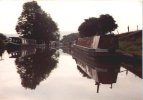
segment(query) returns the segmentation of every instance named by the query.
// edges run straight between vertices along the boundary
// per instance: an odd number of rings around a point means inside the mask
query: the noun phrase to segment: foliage
[[[5,42],[7,38],[4,34],[0,33],[0,47],[3,47],[5,43],[3,42]]]
[[[39,5],[38,5],[36,1],[31,1],[33,2],[28,2],[23,5],[23,10],[20,17],[18,18],[18,22],[15,28],[18,34],[23,37],[26,38],[30,38],[38,40],[54,40],[55,38],[55,34],[59,33],[58,32],[58,28],[56,24],[52,19],[50,15],[43,11]]]
[[[102,34],[107,34],[105,33],[110,32],[110,34],[112,30],[113,32],[118,26],[119,25],[115,24],[115,19],[114,21],[113,17],[108,14],[104,15],[100,15],[99,22],[100,27],[99,28],[99,33]]]
[[[6,40],[7,38],[4,34],[0,33],[0,40]]]
[[[86,20],[79,26],[78,30],[81,37],[87,37],[95,35],[103,35],[107,34],[107,33],[115,30],[118,26],[119,25],[115,24],[115,21],[111,15],[107,14],[103,15],[99,15],[101,16],[98,18],[92,17],[88,19],[84,19]]]
[[[133,42],[129,41],[123,40],[125,41],[119,40],[119,49],[128,53],[134,54],[141,55],[142,50],[141,52],[142,48],[141,45],[142,47],[141,43],[142,45],[141,41],[142,43],[141,39],[136,39],[136,41],[131,41]],[[139,44],[140,44],[140,45],[139,46]]]
[[[80,34],[81,37],[88,36],[86,37],[91,36],[97,33],[98,31],[98,18],[91,17],[93,18],[85,19],[85,23],[84,21],[79,27],[78,30]]]
[[[73,40],[77,40],[78,36],[78,33],[72,33],[68,35],[64,35],[62,40],[60,41],[63,43],[69,43],[75,41]]]
[[[123,33],[118,35],[119,39],[119,49],[120,49],[125,52],[137,55],[140,55],[141,57],[142,53],[142,31],[140,30],[138,31],[133,31],[128,34],[128,31],[127,33]]]

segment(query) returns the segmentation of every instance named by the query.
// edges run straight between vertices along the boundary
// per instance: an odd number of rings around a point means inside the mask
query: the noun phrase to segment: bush
[[[98,18],[92,17],[88,19],[84,19],[86,20],[79,26],[78,30],[81,37],[87,37],[97,35],[104,35],[108,33],[109,31],[110,33],[115,30],[118,26],[119,25],[115,24],[115,21],[111,15],[107,14],[104,15],[100,15],[100,17]]]

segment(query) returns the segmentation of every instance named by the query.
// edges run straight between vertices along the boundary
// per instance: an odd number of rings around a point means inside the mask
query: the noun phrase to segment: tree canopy
[[[80,36],[85,37],[96,35],[104,35],[108,33],[109,32],[111,32],[115,30],[118,26],[119,25],[115,24],[115,21],[111,15],[107,14],[103,15],[99,15],[101,16],[98,18],[94,17],[88,18],[90,19],[85,19],[85,21],[80,25],[78,29]]]
[[[6,40],[7,38],[4,34],[0,33],[0,40]]]
[[[23,10],[20,17],[19,16],[17,24],[15,28],[18,34],[23,37],[26,38],[34,39],[39,40],[49,40],[47,41],[54,40],[55,38],[55,34],[56,36],[58,32],[58,28],[56,24],[52,19],[51,16],[41,9],[41,8],[37,3],[36,1],[34,1],[30,2],[24,3],[23,8]]]
[[[5,42],[7,38],[4,34],[0,33],[0,47],[3,47],[5,43],[3,42]]]
[[[77,33],[70,33],[72,34],[64,35],[61,41],[63,43],[69,43],[75,41],[73,40],[77,40],[79,34]]]
[[[118,26],[119,25],[115,24],[115,21],[111,15],[107,14],[105,15],[100,15],[99,22],[100,28],[99,29],[99,33],[102,34],[106,34],[107,32],[111,32],[110,33],[115,30]]]

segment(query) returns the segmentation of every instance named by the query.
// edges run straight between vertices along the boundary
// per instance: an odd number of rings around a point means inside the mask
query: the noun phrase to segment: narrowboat
[[[7,49],[20,49],[22,47],[31,46],[35,46],[36,42],[36,40],[32,39],[28,39],[20,37],[9,37],[8,40],[7,46],[6,44]]]
[[[113,61],[117,59],[118,59],[119,55],[118,51],[119,45],[118,41],[118,37],[114,35],[110,34],[111,35],[95,36],[92,37],[78,38],[78,40],[73,44],[72,49],[72,55],[77,57],[78,56],[82,56],[82,60],[83,59],[100,60],[98,59],[103,60],[106,58],[106,61],[110,60],[114,60]]]

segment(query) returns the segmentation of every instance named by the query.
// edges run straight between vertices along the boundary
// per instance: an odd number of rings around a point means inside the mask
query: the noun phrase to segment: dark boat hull
[[[72,49],[72,52],[73,58],[79,58],[84,61],[87,62],[92,62],[96,61],[97,62],[106,62],[104,63],[109,62],[113,62],[114,63],[119,62],[120,58],[120,54],[117,52],[116,51],[116,50],[111,52],[110,50],[103,50],[105,51],[101,50],[101,51],[96,49],[86,48],[81,46],[75,45],[74,45]]]
[[[21,49],[21,45],[16,43],[7,43],[6,46],[6,50],[7,48],[8,52],[10,52]]]

